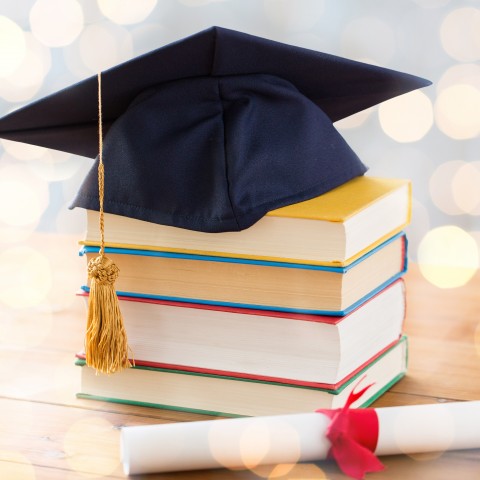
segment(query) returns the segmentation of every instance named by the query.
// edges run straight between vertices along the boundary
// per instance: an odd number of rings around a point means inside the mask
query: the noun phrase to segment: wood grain
[[[28,308],[12,308],[0,303],[0,478],[71,480],[90,478],[124,479],[119,460],[119,428],[125,425],[142,425],[201,420],[209,418],[203,415],[77,399],[79,373],[73,362],[74,353],[82,347],[85,312],[83,302],[73,294],[84,280],[84,262],[76,257],[75,239],[37,234],[29,240],[29,245],[45,255],[51,263],[53,287],[42,304]],[[408,311],[405,329],[410,341],[409,371],[407,376],[373,404],[379,407],[480,399],[480,277],[478,273],[465,287],[448,290],[438,289],[423,279],[417,267],[412,264],[406,276]],[[383,457],[386,471],[366,476],[372,479],[480,479],[480,450],[424,455]],[[250,471],[235,471],[221,470],[144,476],[149,479],[248,479],[267,478],[290,479],[346,479],[332,462],[322,462],[287,466],[266,466]]]

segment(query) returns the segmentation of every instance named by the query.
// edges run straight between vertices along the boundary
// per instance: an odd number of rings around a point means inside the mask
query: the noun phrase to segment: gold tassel
[[[90,260],[88,264],[88,276],[91,281],[88,306],[87,325],[85,341],[86,364],[101,373],[110,374],[122,369],[132,366],[129,360],[129,347],[117,296],[115,290],[114,283],[119,273],[118,267],[108,258],[104,254],[104,212],[103,208],[104,192],[103,136],[102,124],[101,75],[99,72],[98,77],[99,138],[99,164],[98,168],[99,200],[100,207],[99,214],[101,241],[99,256]]]

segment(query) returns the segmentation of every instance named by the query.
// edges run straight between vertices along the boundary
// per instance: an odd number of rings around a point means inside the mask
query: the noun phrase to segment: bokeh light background
[[[410,240],[410,258],[419,263],[424,277],[441,288],[453,288],[467,283],[478,268],[480,233],[480,2],[473,0],[232,0],[0,0],[0,115],[131,58],[213,25],[217,25],[418,75],[430,79],[434,85],[390,101],[337,123],[337,127],[370,170],[370,175],[410,178],[414,184],[413,221],[407,232]],[[84,212],[67,209],[92,160],[2,140],[0,144],[0,259],[2,275],[17,255],[39,265],[38,270],[48,277],[48,267],[42,268],[43,259],[33,252],[26,252],[24,243],[35,231],[82,236],[85,225]],[[4,295],[10,303],[22,301],[5,291]]]

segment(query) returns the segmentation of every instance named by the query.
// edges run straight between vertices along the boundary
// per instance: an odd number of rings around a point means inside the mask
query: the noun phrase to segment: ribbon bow
[[[331,447],[329,451],[329,457],[333,458],[343,473],[356,479],[361,480],[367,472],[383,471],[384,466],[378,459],[374,453],[377,444],[379,427],[377,414],[374,409],[350,409],[351,404],[362,396],[373,384],[371,384],[356,392],[352,391],[343,407],[335,410],[320,409],[315,411],[330,417],[331,421],[325,434],[331,443]]]

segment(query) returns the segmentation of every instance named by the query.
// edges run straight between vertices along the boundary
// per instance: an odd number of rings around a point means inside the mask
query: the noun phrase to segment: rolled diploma
[[[292,463],[325,460],[331,445],[325,434],[331,420],[323,413],[304,413],[302,414],[203,421],[145,426],[123,427],[121,438],[121,453],[124,470],[126,475],[220,468],[242,468],[264,464]],[[375,454],[382,455],[429,452],[456,449],[480,448],[480,402],[456,402],[440,404],[382,408],[375,409],[379,420],[379,434]]]

